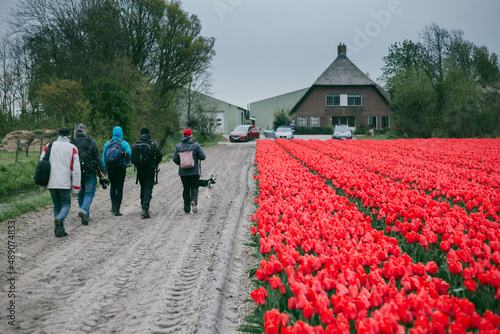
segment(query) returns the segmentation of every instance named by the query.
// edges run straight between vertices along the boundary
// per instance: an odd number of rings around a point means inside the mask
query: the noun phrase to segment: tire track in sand
[[[243,300],[249,295],[241,290],[241,282],[247,281],[246,290],[251,285],[247,277],[234,277],[235,273],[244,274],[244,266],[231,264],[231,259],[244,260],[244,256],[233,251],[242,252],[243,247],[234,243],[246,239],[240,234],[249,232],[239,226],[249,220],[247,214],[254,207],[248,200],[253,194],[251,173],[255,149],[255,143],[240,145],[222,145],[205,149],[208,157],[203,164],[204,175],[218,174],[217,184],[208,197],[206,189],[200,188],[198,214],[184,215],[182,208],[181,183],[177,175],[177,167],[171,162],[163,163],[159,186],[155,186],[151,210],[153,219],[140,220],[139,189],[132,178],[126,180],[122,217],[113,217],[109,211],[109,193],[100,190],[93,202],[90,226],[82,226],[76,216],[77,207],[74,202],[66,223],[70,237],[55,240],[50,209],[46,209],[34,214],[38,221],[28,223],[31,216],[18,219],[24,227],[19,233],[19,240],[24,240],[25,246],[20,246],[19,310],[19,320],[16,327],[3,327],[7,323],[0,323],[0,332],[41,333],[219,333],[222,326],[225,333],[235,332],[242,319],[233,313],[236,308],[244,309]],[[238,300],[232,300],[238,293],[242,293]],[[4,274],[4,268],[0,268],[0,274]]]

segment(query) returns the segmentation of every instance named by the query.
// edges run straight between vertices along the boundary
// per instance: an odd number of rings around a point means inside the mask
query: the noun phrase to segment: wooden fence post
[[[43,134],[40,139],[40,151],[39,156],[41,155],[43,148],[43,137],[44,139]]]
[[[28,156],[29,147],[29,143],[23,143],[22,145],[19,138],[16,143],[16,157],[15,161],[17,164],[18,160],[18,154],[20,149],[26,149],[26,156]]]
[[[16,143],[17,144],[16,147],[16,152],[15,163],[19,162],[18,161],[18,156],[20,141],[20,139],[18,139]]]

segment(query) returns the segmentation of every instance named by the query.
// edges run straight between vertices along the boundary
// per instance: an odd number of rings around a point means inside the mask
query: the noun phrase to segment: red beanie
[[[185,131],[184,129],[183,136],[189,137],[192,136],[192,132],[191,129],[186,129]]]

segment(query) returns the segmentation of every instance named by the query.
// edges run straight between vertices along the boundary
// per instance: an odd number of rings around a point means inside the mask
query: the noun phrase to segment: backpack
[[[109,168],[120,168],[124,166],[124,152],[122,144],[122,140],[116,141],[110,140],[108,146],[106,147],[105,154],[104,154],[106,166]]]
[[[87,137],[84,143],[78,147],[76,144],[75,138],[70,142],[76,146],[77,146],[79,155],[81,175],[81,179],[83,180],[88,175],[92,174],[91,172],[94,170],[93,159],[89,154],[91,153],[88,150],[92,141],[91,142],[91,138]]]
[[[180,162],[180,168],[183,169],[188,169],[193,168],[195,164],[193,156],[193,151],[190,150],[193,144],[191,144],[187,151],[181,145],[179,146],[183,149],[182,150],[179,154]]]
[[[34,180],[35,184],[41,186],[47,186],[49,181],[51,168],[49,160],[52,144],[54,142],[50,142],[47,148],[47,150],[43,159],[39,161],[35,171]]]
[[[154,153],[149,141],[147,142],[139,141],[133,144],[132,151],[132,162],[135,166],[140,168],[143,167],[149,167],[153,165],[153,157]]]

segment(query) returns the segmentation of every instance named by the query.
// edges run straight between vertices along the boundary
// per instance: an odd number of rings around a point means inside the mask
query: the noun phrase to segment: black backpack
[[[119,168],[124,166],[124,152],[122,144],[122,140],[116,141],[110,140],[108,145],[106,148],[104,156],[105,156],[105,160],[107,168]]]
[[[41,186],[47,186],[49,181],[51,168],[49,160],[52,144],[54,142],[50,142],[47,148],[47,150],[43,159],[39,161],[35,171],[34,180],[35,184]]]
[[[132,162],[135,166],[139,168],[144,167],[149,167],[153,166],[153,157],[154,153],[149,140],[149,142],[139,141],[133,144],[132,151]]]
[[[78,147],[76,144],[75,138],[70,142],[76,146],[77,146],[78,150],[80,163],[81,177],[82,180],[88,175],[92,174],[93,169],[94,171],[93,158],[90,151],[89,153],[89,148],[91,144],[91,138],[87,137],[85,141]]]

